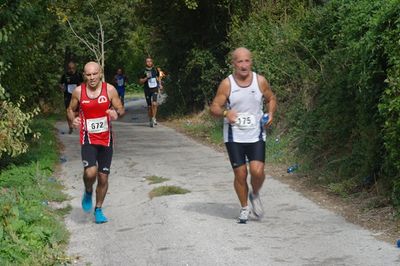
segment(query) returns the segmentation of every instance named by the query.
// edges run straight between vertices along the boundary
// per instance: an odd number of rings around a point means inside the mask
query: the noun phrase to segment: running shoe
[[[158,124],[155,117],[154,116],[153,121],[154,125],[157,125]]]
[[[85,191],[82,198],[82,208],[84,212],[90,212],[93,206],[92,205],[92,193],[88,193]]]
[[[240,211],[240,214],[238,219],[239,221],[237,222],[244,224],[246,224],[248,220],[250,212],[250,209],[247,205],[246,207],[242,207]]]
[[[154,122],[152,118],[151,118],[149,123],[150,127],[154,127]]]
[[[69,128],[69,130],[68,134],[72,134],[73,132],[73,128],[71,128],[73,127]]]
[[[259,195],[256,195],[252,193],[249,194],[250,204],[251,202],[253,212],[255,216],[259,219],[260,219],[263,217],[264,213],[264,211],[261,200]]]
[[[94,214],[95,218],[95,223],[99,224],[108,222],[108,220],[103,213],[101,208],[95,208]]]

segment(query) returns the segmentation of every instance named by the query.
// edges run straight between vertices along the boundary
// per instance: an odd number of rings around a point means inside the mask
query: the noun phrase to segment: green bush
[[[209,104],[214,96],[219,83],[223,78],[222,74],[220,70],[220,66],[217,62],[217,60],[211,52],[205,49],[193,48],[189,52],[183,65],[179,71],[179,78],[172,88],[166,84],[166,92],[168,95],[167,101],[162,108],[168,109],[170,113],[184,113],[202,110],[202,109]]]
[[[0,86],[0,159],[6,154],[14,157],[22,153],[26,152],[28,146],[25,141],[26,139],[26,135],[32,133],[32,131],[29,126],[32,119],[38,112],[38,109],[25,113],[21,111],[20,107],[20,103],[14,104],[7,100],[6,101],[5,93],[4,89]],[[35,138],[39,136],[38,134],[34,134]],[[21,98],[22,103],[25,98]]]

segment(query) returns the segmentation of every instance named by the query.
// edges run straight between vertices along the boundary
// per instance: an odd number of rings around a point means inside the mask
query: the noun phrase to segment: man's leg
[[[258,161],[250,161],[250,169],[251,179],[252,191],[249,196],[249,197],[254,215],[260,219],[262,218],[264,214],[264,210],[259,193],[260,190],[263,184],[265,179],[264,166],[264,162]]]
[[[150,92],[145,92],[145,97],[147,105],[148,115],[150,126],[151,127],[153,127],[153,123],[152,116],[153,118],[152,111],[151,94]]]
[[[157,103],[158,97],[158,93],[156,92],[155,91],[152,95],[151,99],[152,101],[152,113],[153,123],[156,125],[157,124],[156,119],[157,110],[158,106],[158,101]]]
[[[82,198],[82,207],[85,212],[90,212],[92,208],[92,204],[93,184],[95,183],[96,179],[97,171],[97,167],[95,166],[91,166],[84,169],[83,179],[85,188],[84,194]]]
[[[246,164],[245,164],[233,169],[234,171],[235,178],[234,179],[234,186],[235,190],[240,202],[242,208],[248,206],[248,195],[249,189],[247,183],[247,168]]]
[[[251,182],[253,194],[258,195],[259,191],[261,188],[265,179],[264,166],[264,162],[258,161],[252,161],[251,160],[250,165]]]
[[[246,147],[246,153],[248,157],[250,162],[250,167],[249,165],[250,170],[252,191],[249,195],[250,202],[252,206],[253,212],[258,218],[262,218],[264,214],[264,211],[259,193],[260,190],[264,182],[265,178],[264,168],[265,156],[265,141],[258,141],[258,142],[250,144]]]
[[[248,195],[249,189],[247,183],[247,168],[246,164],[241,165],[241,166],[234,168],[234,172],[235,176],[234,183],[235,190],[240,202],[241,206],[240,213],[238,218],[239,222],[244,224],[248,221],[250,213],[250,208],[248,205]]]
[[[106,194],[108,190],[108,174],[103,173],[99,172],[98,175],[96,191],[96,203],[95,207],[97,208],[101,208],[105,198]]]
[[[96,192],[96,202],[94,214],[96,223],[104,223],[108,221],[102,210],[102,206],[108,190],[108,178],[110,171],[111,164],[113,152],[112,144],[109,146],[102,146],[98,147],[98,155],[97,159],[98,167],[97,183]]]
[[[148,115],[150,126],[151,127],[155,126],[154,125],[153,120],[153,114],[152,107],[150,104],[148,107]]]
[[[157,121],[156,123],[156,118],[158,103],[155,101],[153,101],[152,104],[152,115],[153,121],[156,125]]]
[[[237,195],[240,202],[241,206],[239,217],[239,223],[247,223],[250,212],[250,209],[248,205],[248,195],[249,189],[247,183],[247,167],[245,158],[244,147],[241,143],[228,142],[225,143],[228,153],[229,157],[234,173],[234,187]]]
[[[93,192],[93,184],[95,183],[96,179],[97,172],[97,168],[96,166],[92,166],[85,169],[84,172],[83,179],[85,187],[85,191],[91,193]]]
[[[118,91],[118,94],[122,104],[124,107],[124,92],[120,91]]]
[[[68,134],[72,134],[73,130],[73,126],[71,121],[70,121],[68,117],[68,113],[67,112],[66,117],[68,124],[69,129]]]
[[[64,101],[66,112],[66,117],[69,129],[69,132],[67,133],[71,134],[73,132],[73,128],[72,121],[69,120],[68,116],[67,109],[69,106],[71,99],[72,95],[68,93],[65,93],[64,96]]]
[[[108,188],[108,174],[100,172],[98,174],[96,192],[96,203],[94,213],[95,219],[95,223],[99,224],[108,222],[108,221],[107,217],[103,214],[102,207]]]

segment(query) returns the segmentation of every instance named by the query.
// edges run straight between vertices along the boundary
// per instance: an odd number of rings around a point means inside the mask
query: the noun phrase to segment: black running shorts
[[[152,102],[157,102],[158,98],[158,89],[155,89],[151,90],[146,90],[145,92],[145,96],[147,104],[147,106],[151,106],[152,104]]]
[[[258,161],[265,162],[265,142],[262,140],[259,141],[254,143],[245,143],[227,142],[225,143],[231,164],[232,168],[236,168],[246,163],[246,156],[250,162],[254,160]]]
[[[96,166],[97,164],[98,170],[98,171],[103,173],[108,174],[110,173],[110,169],[112,158],[113,153],[113,149],[112,145],[108,147],[107,146],[87,144],[85,144],[81,146],[81,150],[82,162],[85,169],[89,167]]]

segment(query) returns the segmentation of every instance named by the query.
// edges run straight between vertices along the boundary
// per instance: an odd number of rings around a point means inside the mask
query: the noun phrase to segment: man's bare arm
[[[210,113],[216,117],[220,117],[223,116],[227,118],[229,123],[234,123],[236,120],[237,114],[235,110],[227,110],[225,109],[225,105],[228,99],[230,92],[230,84],[229,79],[226,78],[221,82],[219,86],[215,97],[210,107]]]
[[[149,79],[146,77],[143,78],[139,78],[139,83],[142,85]]]
[[[108,110],[107,113],[111,116],[112,120],[114,120],[118,119],[119,116],[123,116],[125,114],[125,110],[120,99],[118,95],[118,93],[114,86],[107,84],[107,92],[113,108]]]
[[[258,75],[258,83],[259,81],[261,91],[264,97],[266,102],[266,106],[268,109],[269,120],[266,126],[270,126],[272,123],[274,118],[274,114],[276,110],[277,106],[276,96],[275,95],[272,91],[270,86],[267,80],[262,76]]]

